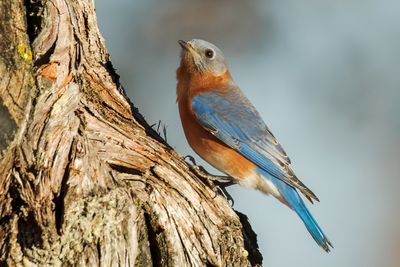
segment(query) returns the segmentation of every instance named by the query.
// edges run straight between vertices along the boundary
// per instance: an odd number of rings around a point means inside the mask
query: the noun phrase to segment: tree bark
[[[0,1],[0,197],[0,265],[18,266],[260,266],[262,261],[255,236],[245,216],[234,211],[223,197],[217,196],[209,182],[195,175],[186,163],[144,120],[127,98],[109,59],[108,53],[98,29],[93,1],[41,0]]]

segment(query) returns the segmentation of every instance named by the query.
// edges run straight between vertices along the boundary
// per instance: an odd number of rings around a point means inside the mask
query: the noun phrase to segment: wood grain
[[[111,63],[102,37],[98,29],[92,1],[37,0],[21,1],[0,2],[0,34],[8,39],[0,38],[0,100],[6,111],[0,116],[13,123],[3,147],[0,164],[0,263],[12,266],[259,266],[262,260],[254,234],[244,215],[235,213],[223,197],[215,195],[213,188],[192,173],[184,161],[146,122],[126,96]]]

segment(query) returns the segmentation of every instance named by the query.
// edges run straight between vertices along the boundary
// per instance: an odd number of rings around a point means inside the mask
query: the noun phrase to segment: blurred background
[[[224,52],[234,79],[254,104],[290,156],[297,174],[320,198],[321,202],[309,207],[335,247],[328,255],[315,244],[302,223],[295,214],[274,199],[236,185],[228,189],[235,199],[235,209],[247,214],[258,238],[265,266],[309,266],[400,267],[400,60],[400,2],[393,0],[348,0],[344,1],[294,0],[243,1],[235,0],[200,0],[194,1],[162,0],[122,0],[116,1],[96,0],[98,23],[106,41],[113,63],[130,98],[151,125],[160,121],[167,126],[167,142],[183,155],[194,154],[185,141],[175,100],[175,71],[179,63],[180,48],[177,39],[203,38],[219,46]]]

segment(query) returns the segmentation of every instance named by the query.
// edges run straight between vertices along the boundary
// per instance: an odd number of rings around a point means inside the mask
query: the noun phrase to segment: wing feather
[[[232,86],[225,90],[215,90],[203,93],[192,98],[192,108],[200,124],[220,140],[240,153],[269,174],[300,190],[304,196],[312,202],[313,199],[319,201],[315,194],[300,181],[295,175],[290,166],[291,162],[288,156],[274,136],[268,128],[255,108],[237,86]]]

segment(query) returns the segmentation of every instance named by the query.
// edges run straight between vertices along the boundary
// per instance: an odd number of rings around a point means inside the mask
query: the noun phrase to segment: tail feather
[[[329,252],[331,247],[332,249],[333,247],[331,243],[326,236],[316,221],[308,210],[301,198],[298,196],[297,192],[293,193],[296,194],[295,198],[298,197],[299,201],[295,203],[290,203],[290,201],[288,201],[296,213],[297,213],[304,223],[307,229],[313,238],[317,243],[320,246],[327,252]]]
[[[333,246],[321,229],[316,221],[308,210],[296,189],[282,181],[272,176],[268,175],[263,175],[264,177],[268,177],[271,182],[275,185],[285,201],[298,215],[301,219],[309,232],[318,245],[322,247],[328,253]],[[262,170],[262,174],[266,174]]]

